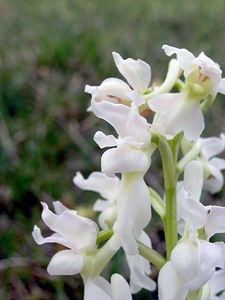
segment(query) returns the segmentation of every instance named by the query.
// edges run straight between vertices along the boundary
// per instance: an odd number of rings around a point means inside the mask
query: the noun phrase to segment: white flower
[[[210,95],[215,97],[218,92],[225,94],[225,78],[221,79],[221,71],[218,65],[209,58],[202,52],[196,59],[192,53],[185,49],[180,49],[164,45],[163,48],[167,55],[171,56],[172,54],[176,54],[178,62],[184,71],[184,75],[186,79],[186,83],[184,91],[180,93],[169,93],[157,95],[148,101],[149,106],[156,114],[153,121],[152,127],[152,131],[166,136],[166,138],[171,139],[180,132],[184,132],[185,136],[190,140],[196,140],[200,135],[205,127],[203,114],[201,110],[200,102]]]
[[[172,252],[170,261],[166,263],[160,271],[158,282],[159,286],[159,300],[185,300],[188,291],[200,288],[212,278],[217,268],[225,268],[225,248],[224,243],[212,243],[192,237],[177,245]],[[170,292],[168,295],[168,287],[170,287]]]
[[[100,172],[92,172],[86,180],[79,171],[73,179],[73,182],[80,188],[84,190],[88,190],[97,192],[101,195],[103,199],[98,199],[95,203],[93,207],[94,211],[100,211],[101,213],[99,217],[99,223],[102,229],[107,229],[109,224],[113,224],[115,220],[116,214],[116,201],[120,183],[119,177],[110,177]]]
[[[85,281],[85,285],[84,300],[132,300],[132,298],[130,288],[128,284],[124,278],[121,275],[117,274],[113,274],[111,278],[111,284],[110,286],[109,282],[102,277],[98,277],[94,279]]]
[[[182,221],[184,221],[195,228],[196,230],[206,225],[207,222],[208,208],[203,205],[200,201],[201,194],[203,185],[203,169],[202,164],[198,161],[191,161],[186,167],[184,171],[184,181],[178,184],[177,193],[177,214],[179,225],[181,225],[181,230],[183,226]],[[182,234],[182,230],[178,231]]]
[[[225,233],[225,207],[217,206],[204,206],[200,201],[201,193],[203,185],[203,169],[202,164],[198,161],[192,161],[186,166],[184,173],[184,182],[179,183],[178,187],[177,196],[177,211],[179,233],[183,234],[184,225],[183,222],[184,221],[195,230],[202,228],[204,229],[207,239],[210,239],[214,234],[219,233]]]
[[[91,86],[87,85],[84,91],[92,95],[92,101],[108,101],[116,103],[124,103],[128,102],[129,105],[132,101],[134,105],[139,105],[144,103],[144,99],[143,94],[147,89],[150,83],[151,77],[151,69],[149,65],[145,62],[139,59],[137,60],[131,59],[133,58],[124,59],[117,53],[113,51],[113,57],[116,65],[119,71],[124,77],[127,80],[128,84],[121,80],[116,78],[109,78],[103,81],[100,86]]]
[[[224,134],[221,134],[220,138],[216,137],[205,138],[201,138],[199,139],[200,147],[200,158],[204,166],[205,166],[207,175],[204,184],[204,188],[212,193],[216,193],[220,191],[223,186],[224,180],[223,176],[221,171],[225,169],[225,159],[214,157],[215,156],[225,150],[225,138]]]
[[[124,245],[126,237],[133,240],[133,230],[136,234],[136,238],[150,248],[151,244],[149,237],[142,230],[141,234],[138,228],[139,224],[144,227],[142,221],[132,222],[137,220],[137,215],[142,214],[145,218],[150,216],[145,215],[146,206],[142,207],[141,202],[137,201],[136,194],[131,199],[130,195],[123,195],[120,191],[120,187],[124,192],[124,187],[117,177],[108,177],[102,173],[98,172],[94,172],[85,180],[79,172],[74,178],[74,183],[82,189],[96,191],[107,200],[97,200],[94,206],[95,210],[101,211],[99,219],[100,226],[104,229],[107,229],[109,223],[113,224],[116,220],[116,225],[117,229],[121,226],[120,234],[117,232],[112,239],[112,244],[118,245]],[[136,251],[136,240],[134,240],[135,246],[135,254],[131,254],[125,252],[127,261],[130,269],[130,283],[132,292],[134,293],[138,292],[141,288],[145,288],[149,290],[155,290],[155,283],[147,276],[151,273],[149,262],[138,253]],[[146,201],[147,207],[147,213],[151,214],[149,194],[148,192]],[[128,212],[130,220],[128,221],[130,228],[128,228],[129,232],[127,232],[126,224],[120,225],[123,222],[127,222],[127,216]],[[121,200],[123,204],[118,203]],[[138,197],[144,194],[141,193]],[[122,206],[122,211],[119,210]]]
[[[184,220],[186,222],[184,231],[179,230],[183,236],[177,245],[172,251],[170,261],[161,269],[159,277],[159,295],[161,300],[167,299],[180,300],[186,299],[187,291],[195,290],[205,285],[214,275],[216,268],[225,268],[225,244],[222,242],[216,243],[212,243],[206,240],[202,240],[198,238],[198,229],[202,228],[208,239],[216,233],[225,232],[225,227],[224,223],[225,217],[225,207],[205,206],[200,203],[200,199],[203,182],[203,171],[202,164],[198,161],[193,161],[185,167],[184,178],[184,182],[180,184],[177,197],[178,207],[178,221]],[[170,296],[167,296],[167,290],[169,286],[172,287]],[[166,275],[170,272],[170,276]]]
[[[148,261],[138,253],[139,254],[132,255],[126,254],[126,258],[130,269],[130,284],[132,293],[137,293],[142,288],[144,288],[151,291],[155,290],[156,286],[155,282],[148,276],[152,273],[151,272],[150,265]],[[148,235],[143,231],[142,232],[139,238],[139,241],[149,248],[151,248],[151,241]]]
[[[151,145],[150,127],[146,119],[139,115],[135,107],[129,107],[119,104],[115,104],[104,101],[98,103],[94,102],[91,109],[95,114],[96,116],[106,121],[114,127],[118,135],[118,139],[112,135],[106,135],[99,131],[95,134],[94,139],[101,148],[110,147],[115,147],[104,152],[101,160],[102,172],[106,173],[108,176],[112,176],[116,173],[131,172],[146,172],[150,165],[151,160],[150,157],[154,149]]]
[[[98,230],[96,224],[89,219],[79,216],[75,210],[68,209],[59,202],[57,201],[52,203],[57,214],[50,211],[46,203],[42,203],[43,209],[42,214],[42,218],[45,223],[54,233],[48,237],[43,237],[39,227],[35,226],[32,233],[33,237],[37,244],[52,243],[58,243],[70,249],[60,251],[54,255],[49,264],[47,270],[52,275],[74,275],[79,273],[82,271],[84,263],[84,256],[96,250],[96,241]]]
[[[167,93],[155,96],[147,102],[149,106],[156,113],[152,125],[152,132],[159,133],[163,135],[168,139],[172,139],[179,133],[183,131],[187,139],[192,141],[197,139],[200,135],[205,127],[203,114],[201,110],[200,103],[199,101],[190,100],[186,92],[180,93]]]
[[[225,79],[221,77],[222,72],[218,64],[212,60],[202,52],[201,52],[199,56],[195,57],[192,53],[185,49],[181,49],[174,47],[169,46],[165,44],[162,48],[168,56],[175,54],[177,55],[177,60],[181,67],[184,71],[184,75],[187,79],[193,72],[198,71],[198,82],[195,83],[200,83],[205,81],[210,80],[212,84],[212,89],[211,93],[215,96],[217,92],[225,94]]]

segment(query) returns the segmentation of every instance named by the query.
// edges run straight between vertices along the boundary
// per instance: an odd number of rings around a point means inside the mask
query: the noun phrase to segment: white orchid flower
[[[95,210],[101,211],[99,219],[100,226],[104,229],[107,229],[109,223],[113,224],[116,220],[116,216],[119,215],[119,222],[121,222],[121,216],[117,206],[121,207],[121,205],[116,202],[122,200],[119,198],[120,192],[118,191],[122,188],[120,180],[116,177],[108,177],[104,174],[99,172],[94,172],[86,179],[79,173],[77,173],[73,180],[76,185],[83,189],[88,190],[99,192],[98,193],[107,200],[97,200],[94,206]],[[152,279],[149,278],[149,274],[151,273],[150,266],[149,262],[138,253],[131,255],[126,253],[126,258],[130,271],[130,283],[132,292],[134,293],[138,292],[142,288],[150,290],[155,290],[155,284]],[[151,248],[151,242],[148,236],[142,230],[140,237],[138,232],[137,236],[139,236],[138,240],[147,246]],[[123,245],[121,236],[116,235],[112,240],[112,244],[116,241],[116,248],[118,244],[122,246]],[[136,199],[134,198],[135,203],[139,205]],[[132,215],[130,215],[131,221],[132,223]],[[131,224],[132,228],[135,228],[133,224]],[[124,226],[123,231],[125,231],[126,226]],[[127,209],[127,214],[129,211],[129,207]],[[147,199],[148,203],[151,200]],[[129,203],[124,203],[129,206]],[[135,253],[136,251],[136,244],[135,246]],[[125,219],[127,217],[124,215]]]
[[[186,223],[184,232],[179,232],[184,235],[171,254],[171,260],[161,269],[159,277],[159,294],[161,300],[167,299],[180,300],[186,299],[188,292],[200,288],[212,278],[215,272],[216,268],[225,268],[225,244],[222,242],[216,243],[212,243],[206,240],[202,240],[198,238],[198,229],[203,228],[207,239],[208,239],[216,233],[225,232],[225,227],[224,223],[225,215],[225,207],[205,206],[199,202],[203,185],[203,169],[202,164],[198,161],[192,161],[186,166],[184,173],[184,181],[179,189],[177,197],[178,209],[178,221],[182,220]],[[166,292],[169,285],[174,287],[171,290],[171,298],[167,298]],[[172,276],[167,277],[168,271]]]
[[[200,135],[205,127],[203,114],[201,110],[200,103],[199,101],[190,101],[187,92],[183,92],[181,93],[167,93],[155,96],[151,99],[148,102],[149,107],[156,113],[153,120],[151,130],[156,133],[164,135],[168,139],[172,139],[179,133],[183,131],[187,139],[192,141],[197,139]]]
[[[92,172],[86,180],[79,171],[76,175],[73,179],[73,182],[80,188],[84,190],[94,191],[100,194],[103,199],[98,199],[95,203],[93,209],[97,211],[101,212],[98,220],[100,225],[102,229],[107,229],[109,224],[113,224],[115,220],[116,216],[116,201],[120,183],[120,179],[117,177],[109,177],[103,173],[99,172]]]
[[[58,201],[52,203],[53,204],[56,214],[50,211],[46,203],[42,203],[43,209],[42,214],[42,218],[46,225],[55,233],[48,237],[43,237],[41,233],[40,228],[35,225],[32,233],[33,237],[37,244],[52,243],[58,243],[70,249],[60,251],[54,255],[49,264],[47,270],[52,275],[74,275],[79,273],[82,271],[84,263],[84,256],[96,250],[96,242],[98,230],[97,225],[92,220],[79,216],[75,210],[68,209]]]
[[[112,135],[106,135],[99,131],[95,134],[94,139],[101,148],[110,147],[114,147],[104,152],[101,161],[102,171],[109,176],[114,176],[115,173],[134,172],[145,172],[148,170],[151,161],[150,156],[154,149],[151,145],[150,127],[145,118],[139,115],[137,109],[134,107],[129,107],[119,104],[115,104],[104,101],[99,103],[95,102],[92,106],[91,109],[97,117],[103,119],[113,126],[118,134],[118,139]]]
[[[42,214],[42,218],[45,223],[54,233],[48,237],[43,237],[39,227],[35,225],[33,230],[32,235],[37,244],[41,245],[47,243],[58,243],[69,249],[60,251],[54,255],[49,264],[47,270],[50,275],[74,275],[80,273],[85,280],[88,278],[94,278],[99,275],[101,271],[109,260],[116,252],[120,248],[115,246],[113,251],[108,242],[101,248],[97,249],[96,245],[98,230],[96,223],[87,218],[79,216],[75,210],[69,209],[58,201],[54,201],[53,204],[55,212],[50,211],[46,203],[42,203],[43,209]]]
[[[186,166],[184,173],[184,182],[179,183],[178,187],[177,196],[177,215],[179,227],[179,233],[183,234],[184,225],[184,221],[190,226],[191,226],[196,230],[203,228],[207,239],[210,239],[214,234],[219,233],[225,233],[225,207],[208,205],[210,206],[204,206],[200,201],[201,193],[203,186],[203,179],[204,177],[202,164],[198,161],[192,161]]]
[[[163,48],[167,55],[176,54],[178,62],[184,71],[184,76],[186,77],[187,81],[186,87],[182,93],[168,93],[157,95],[148,101],[149,106],[156,114],[153,121],[152,127],[152,131],[158,133],[163,134],[167,139],[171,139],[179,133],[183,131],[188,140],[196,140],[201,134],[205,126],[203,114],[201,110],[200,102],[210,95],[215,96],[217,92],[225,94],[225,78],[221,79],[221,71],[218,65],[215,63],[202,52],[196,59],[192,53],[185,49],[180,49],[164,45]]]
[[[103,81],[100,86],[92,86],[86,85],[85,90],[88,93],[92,95],[92,101],[109,101],[115,103],[131,104],[132,103],[138,106],[144,103],[144,99],[143,94],[148,89],[151,79],[151,68],[147,63],[140,59],[136,60],[132,59],[133,58],[123,59],[117,52],[113,52],[114,61],[119,71],[124,77],[128,83],[116,78],[109,78]]]
[[[181,49],[173,47],[167,45],[163,45],[163,49],[168,56],[175,54],[177,55],[177,59],[180,66],[184,71],[185,78],[190,77],[193,73],[197,71],[198,79],[196,84],[205,82],[210,80],[211,84],[211,94],[215,96],[219,92],[225,95],[225,78],[222,79],[222,72],[218,64],[216,63],[202,52],[201,52],[199,56],[195,57],[191,52],[183,48]]]
[[[98,277],[93,280],[89,280],[85,282],[85,285],[84,300],[132,300],[132,298],[130,288],[128,284],[124,278],[121,275],[117,274],[113,274],[111,278],[111,284],[106,280],[102,277]]]
[[[207,175],[205,180],[204,183],[204,188],[208,191],[212,193],[216,193],[220,191],[223,185],[224,181],[223,175],[221,171],[225,169],[225,159],[214,157],[219,154],[225,150],[225,135],[223,134],[222,133],[220,137],[201,138],[199,139],[200,147],[200,158],[202,162],[205,167]]]
[[[188,293],[190,291],[198,289],[204,286],[214,275],[216,271],[216,268],[225,268],[225,246],[223,242],[213,243],[204,240],[200,240],[195,236],[190,236],[175,247],[172,252],[170,261],[166,263],[160,271],[158,280],[159,290],[159,300],[185,300]],[[170,287],[170,292],[168,295],[168,287]]]

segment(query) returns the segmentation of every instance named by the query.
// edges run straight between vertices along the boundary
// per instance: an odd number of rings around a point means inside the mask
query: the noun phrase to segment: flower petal
[[[99,224],[102,229],[107,229],[113,225],[116,219],[116,210],[115,206],[112,206],[108,208],[102,211],[102,212],[99,216],[98,220]]]
[[[206,56],[204,52],[201,52],[195,59],[192,63],[200,67],[200,72],[207,77],[208,77],[213,80],[216,85],[217,85],[217,83],[221,81],[221,76],[222,72],[218,64],[213,61],[212,59],[207,56]]]
[[[216,268],[224,268],[225,266],[225,246],[224,242],[216,242],[212,243],[205,240],[199,240],[200,258],[201,272],[205,272],[207,269],[211,268],[215,271]]]
[[[191,161],[186,167],[184,171],[184,189],[187,193],[189,198],[193,199],[194,201],[199,202],[200,200],[203,184],[203,176],[204,176],[203,172],[203,168],[201,162],[197,161]]]
[[[65,211],[70,210],[59,201],[53,201],[53,206],[56,213],[57,214],[59,215],[60,214],[64,212]]]
[[[120,138],[130,137],[134,137],[138,142],[150,143],[150,137],[151,139],[149,125],[146,119],[140,115],[135,107],[131,108],[121,104],[114,104],[109,102],[103,101],[104,102],[96,103],[98,102],[93,103],[91,110],[95,113],[96,116],[107,121],[110,125],[114,127]]]
[[[216,158],[212,158],[210,161],[211,166],[212,165],[219,170],[224,170],[225,168],[225,159],[214,157]]]
[[[99,172],[95,172],[91,173],[87,179],[84,179],[84,178],[80,172],[77,172],[75,177],[73,178],[73,182],[79,187],[84,190],[88,190],[97,192],[98,193],[104,198],[108,200],[112,200],[116,197],[119,187],[120,180],[116,176],[112,178],[107,176],[103,173]]]
[[[176,94],[168,94],[158,95],[149,100],[148,104],[150,108],[158,113],[155,118],[152,125],[152,129],[157,131],[163,134],[170,139],[183,130],[185,135],[189,140],[194,140],[199,137],[204,128],[204,120],[202,112],[200,107],[200,103],[186,99],[186,93],[178,93]]]
[[[225,233],[225,221],[224,223],[225,217],[225,207],[215,206],[210,206],[208,207],[209,211],[207,218],[207,223],[205,226],[205,231],[207,235],[208,239],[217,233]]]
[[[97,131],[94,136],[94,140],[101,149],[107,147],[113,147],[117,145],[116,139],[117,140],[113,135],[106,135],[102,132],[101,131]]]
[[[105,101],[109,101],[115,103],[120,103],[121,100],[128,100],[130,99],[126,96],[132,91],[128,84],[121,80],[116,78],[109,78],[105,80],[98,86],[92,86],[86,85],[85,88],[85,92],[91,94],[92,96],[92,101],[98,101],[96,102]]]
[[[134,90],[139,91],[144,91],[149,85],[151,78],[151,69],[149,65],[145,62],[141,60],[140,59],[136,60],[129,58],[124,60],[118,53],[114,52],[112,53],[116,65],[120,73],[125,77],[127,81]]]
[[[213,277],[209,282],[211,290],[211,294],[215,296],[219,293],[223,291],[224,291],[225,287],[225,270],[220,270],[216,271]],[[217,297],[219,298],[218,299],[225,299],[223,298]],[[216,299],[218,298],[214,298]]]
[[[81,272],[83,267],[83,256],[79,255],[77,255],[71,250],[64,250],[55,254],[52,258],[48,266],[47,270],[50,275],[73,275],[77,274]]]
[[[211,137],[209,138],[201,138],[199,139],[201,144],[201,152],[204,158],[207,160],[216,155],[224,151],[225,145],[225,141],[221,138],[215,137]]]
[[[97,235],[97,227],[95,223],[91,220],[87,218],[77,215],[76,211],[72,210],[67,210],[62,213],[63,214],[57,215],[51,212],[48,208],[47,204],[42,202],[43,209],[42,214],[42,218],[43,220],[49,228],[62,236],[64,240],[69,241],[73,245],[72,249],[78,252],[93,250],[95,248]],[[80,236],[80,232],[84,233]]]
[[[208,163],[208,167],[210,174],[209,178],[207,178],[204,182],[204,188],[208,191],[213,194],[218,192],[222,189],[224,180],[223,176],[220,170],[212,164],[213,161],[217,159],[218,158],[214,158],[210,160],[210,163]]]
[[[130,288],[127,282],[121,275],[117,274],[113,274],[111,278],[112,296],[112,300],[132,300],[132,298]]]
[[[159,300],[185,300],[188,293],[188,289],[185,287],[184,283],[179,275],[173,267],[173,266],[171,262],[167,262],[161,269],[159,273],[158,283],[159,293]]]
[[[112,300],[111,286],[110,286],[109,282],[102,277],[99,276],[99,277],[93,279],[89,279],[84,282],[84,300]]]
[[[157,95],[150,99],[148,103],[149,107],[154,111],[158,113],[166,113],[170,114],[175,112],[177,109],[182,103],[185,96],[183,93],[167,93],[163,94]]]
[[[151,291],[155,290],[156,286],[155,282],[148,276],[150,273],[150,265],[148,261],[140,255],[138,254],[136,255],[126,255],[126,258],[129,266],[130,272],[130,282],[132,293],[137,293],[140,289],[144,288],[150,291]]]
[[[147,187],[143,179],[144,173],[139,173],[131,174],[127,173],[122,175],[121,185],[117,200],[117,219],[114,225],[114,234],[118,236],[121,239],[123,247],[126,253],[132,255],[138,254],[137,245],[136,239],[139,239],[143,229],[146,227],[150,220],[151,216],[151,201],[149,192]]]
[[[115,176],[113,175],[117,173],[132,172],[145,172],[148,170],[151,161],[147,153],[138,149],[132,148],[134,147],[129,147],[129,145],[123,144],[125,145],[120,145],[116,148],[110,149],[104,152],[101,159],[102,172],[108,175],[109,176]]]
[[[41,233],[41,231],[39,227],[35,225],[32,232],[32,235],[35,241],[38,245],[41,245],[47,243],[56,243],[66,246],[64,247],[72,248],[73,246],[73,242],[69,241],[70,240],[65,240],[60,234],[56,233],[55,233],[48,237],[43,237]]]
[[[195,229],[199,229],[205,225],[207,221],[207,209],[202,203],[194,201],[194,200],[186,198],[185,198],[180,201],[180,199],[178,199],[178,214],[179,218],[184,220],[190,225],[194,227]]]
[[[196,102],[192,101],[194,102],[187,102],[185,106],[180,113],[177,114],[173,124],[179,128],[180,128],[180,131],[183,130],[186,137],[191,141],[193,141],[197,139],[201,134],[205,126],[203,114],[200,107],[200,102]]]
[[[218,90],[219,93],[225,94],[225,78],[223,78],[220,82]]]
[[[224,267],[224,243],[211,243],[207,241],[203,240],[191,241],[193,240],[187,240],[178,244],[173,250],[171,256],[171,261],[174,268],[182,279],[184,283],[187,288],[192,290],[200,288],[208,281],[211,279],[215,271],[216,267]]]
[[[165,52],[167,56],[172,56],[170,55],[176,54],[177,55],[177,59],[181,67],[184,71],[184,75],[187,76],[192,70],[192,62],[195,58],[195,56],[189,51],[183,48],[180,49],[178,48],[166,45],[163,45],[162,48]]]

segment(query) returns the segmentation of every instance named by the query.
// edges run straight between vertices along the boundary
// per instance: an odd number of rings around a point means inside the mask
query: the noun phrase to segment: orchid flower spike
[[[183,220],[185,221],[184,231],[179,230],[182,237],[176,246],[172,251],[170,261],[166,263],[160,271],[159,278],[159,300],[167,299],[180,300],[185,300],[188,292],[198,289],[202,287],[213,278],[217,268],[225,268],[225,244],[221,242],[212,243],[207,240],[216,233],[225,232],[225,226],[223,221],[225,217],[225,207],[204,206],[200,201],[201,191],[203,184],[203,167],[199,161],[193,161],[185,167],[184,177],[184,181],[178,192],[177,200],[178,204],[178,221]],[[198,238],[198,231],[201,227],[205,235],[205,240]],[[167,294],[168,286],[172,286],[170,299]],[[167,276],[169,271],[170,277]]]
[[[119,71],[124,77],[128,83],[116,78],[109,78],[105,80],[98,86],[92,86],[86,85],[85,90],[88,93],[92,95],[92,101],[107,101],[115,103],[125,104],[129,105],[132,103],[138,106],[144,103],[144,99],[143,95],[148,89],[151,79],[151,69],[149,65],[145,62],[139,59],[137,60],[131,59],[133,58],[123,59],[117,52],[113,52],[114,61]]]
[[[163,45],[163,49],[168,56],[175,54],[177,55],[177,59],[180,66],[184,71],[185,78],[195,85],[195,89],[197,84],[201,85],[202,84],[206,86],[207,84],[210,89],[210,92],[214,97],[218,92],[224,94],[225,94],[225,78],[222,79],[222,72],[218,64],[216,63],[202,52],[196,57],[189,51],[183,48],[181,49],[167,45]]]

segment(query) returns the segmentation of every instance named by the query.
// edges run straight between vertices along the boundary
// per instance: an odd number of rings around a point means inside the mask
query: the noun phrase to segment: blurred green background
[[[89,209],[97,195],[80,191],[72,185],[72,178],[76,171],[80,170],[86,175],[100,168],[100,153],[92,139],[95,129],[107,126],[85,111],[91,98],[83,92],[85,84],[96,85],[109,76],[120,77],[113,63],[111,52],[116,50],[124,57],[142,58],[152,65],[153,81],[162,79],[166,71],[168,59],[162,52],[161,47],[164,43],[189,49],[197,54],[202,50],[216,61],[225,69],[225,0],[197,0],[182,1],[142,0],[138,1],[122,0],[89,1],[75,0],[0,0],[0,193],[0,299],[35,300],[54,299],[59,300],[82,299],[82,283],[78,277],[49,277],[46,271],[46,265],[59,246],[49,245],[40,247],[35,244],[31,236],[33,224],[41,225],[40,216],[40,201],[49,202],[58,199],[70,207],[78,207],[85,215],[90,215]],[[207,116],[208,125],[206,131],[211,135],[216,135],[225,130],[225,97],[218,97],[217,102]],[[157,166],[153,166],[151,183],[160,190],[162,181]],[[161,225],[156,222],[156,228],[150,234],[156,247],[161,248],[157,232],[161,233]],[[156,299],[154,295],[142,292],[134,299]],[[121,260],[117,257],[114,262],[114,271]],[[223,191],[215,197],[215,201],[224,195]]]

